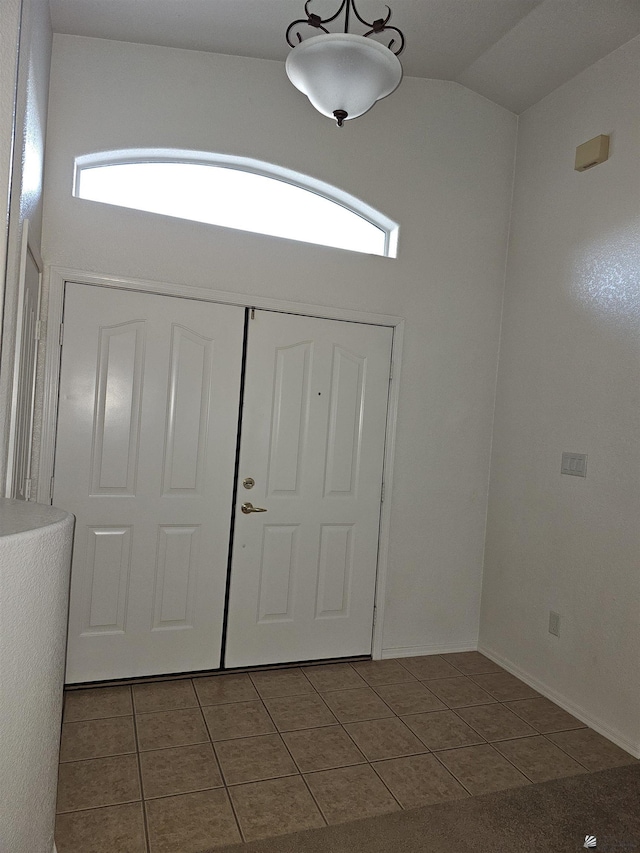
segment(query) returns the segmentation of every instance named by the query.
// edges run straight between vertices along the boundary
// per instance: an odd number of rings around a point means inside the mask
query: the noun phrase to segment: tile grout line
[[[329,826],[329,822],[319,803],[314,796],[312,791],[299,765],[285,740],[282,736],[282,732],[278,732],[283,743],[293,762],[298,769],[299,774],[303,784],[307,790],[313,802],[326,826]],[[319,726],[316,728],[326,728],[323,726]],[[304,729],[298,729],[298,731],[304,731]]]
[[[524,770],[516,766],[514,762],[510,760],[508,756],[504,755],[495,747],[493,743],[487,744],[492,747],[495,753],[502,757],[504,759],[518,772],[528,781],[532,784],[535,784],[534,780],[533,780],[526,774]],[[522,787],[521,785],[516,787]]]
[[[318,810],[319,813],[326,826],[330,826],[328,819],[325,813],[320,804],[314,795],[304,774],[300,773],[301,777],[306,789],[311,797],[313,802]]]
[[[522,740],[534,737],[541,737],[553,746],[556,746],[562,753],[564,751],[549,739],[541,731],[536,735],[531,735],[520,738],[505,739],[501,741],[497,741],[494,743],[503,743],[509,740]],[[530,780],[532,784],[538,784],[538,782],[527,775],[526,771],[517,766],[508,756],[503,754],[494,746],[495,751],[513,765],[516,769]],[[592,772],[572,756],[565,752],[566,755],[577,763],[590,774]],[[569,778],[565,776],[563,777],[552,777],[555,778]],[[551,779],[549,780],[542,780],[545,781],[552,781]],[[493,742],[489,745],[493,746]]]
[[[219,791],[225,788],[224,782],[223,784],[215,786],[208,786],[191,790],[182,791],[154,796],[149,796],[144,798],[143,802],[153,802],[164,799],[168,799],[209,791]]]
[[[91,717],[74,720],[63,720],[62,725],[71,725],[76,723],[95,722],[102,720],[111,719],[116,719],[133,716],[133,712],[126,714],[117,714],[107,715],[96,717]]]
[[[449,708],[460,720],[488,743],[492,743],[478,730],[479,729],[457,712],[463,708],[482,707],[487,707],[490,705],[502,705],[504,708],[504,704],[496,700],[495,702],[484,705],[462,706],[458,708]],[[527,723],[534,730],[534,734],[525,735],[503,738],[499,738],[496,742],[507,740],[514,740],[523,737],[531,737],[540,734],[535,727]]]
[[[478,796],[473,794],[469,788],[464,783],[456,774],[453,770],[446,766],[444,762],[440,759],[437,753],[432,753],[441,766],[448,772],[453,776],[453,777],[462,787],[468,793],[470,797]]]
[[[140,788],[141,804],[141,809],[142,813],[146,848],[147,853],[151,853],[150,837],[148,823],[146,803],[144,792],[140,753],[135,705],[132,688],[129,686],[131,697],[133,713],[133,720],[134,736],[136,748],[136,757],[138,769],[138,775]]]
[[[223,781],[225,785],[224,789],[227,795],[230,805],[240,836],[241,841],[239,843],[243,844],[249,843],[246,838],[238,815],[236,811],[235,805],[231,796],[230,792]]]
[[[527,778],[532,784],[536,784],[535,780],[530,777],[526,772],[526,771],[518,767],[509,757],[510,756],[505,755],[499,751],[495,746],[494,750],[500,755],[519,772]]]
[[[377,777],[394,800],[398,805],[401,811],[407,810],[403,805],[399,799],[391,790],[375,767],[374,762],[370,761],[369,765]],[[425,753],[416,753],[413,755],[428,755],[429,752]],[[395,758],[412,757],[410,756],[398,756]],[[380,759],[380,761],[390,760],[394,760],[393,758],[391,759]]]
[[[278,732],[278,733],[283,744],[288,753],[297,769],[299,774],[304,777],[303,771],[284,738],[282,732]],[[317,728],[325,728],[324,726]],[[313,794],[310,795],[313,797]]]
[[[579,764],[589,773],[597,772],[599,771],[593,771],[589,768],[581,761],[573,756],[565,749],[551,740],[548,736],[550,734],[558,734],[563,732],[549,732],[545,734],[541,733],[542,736],[550,743],[557,748],[566,755],[571,758]],[[580,729],[573,729],[571,730],[564,730],[567,731],[577,731]]]
[[[240,837],[242,843],[247,843],[235,805],[225,777],[215,748],[215,744],[211,742],[212,749],[220,774],[224,790],[232,812]]]
[[[369,761],[367,757],[358,745],[347,729],[345,727],[343,723],[339,722],[339,724],[342,730],[347,736],[361,755],[363,756],[365,762]]]
[[[507,707],[522,720],[530,725],[535,727],[533,723],[525,718],[517,709],[509,707],[509,706],[522,701],[536,701],[534,700],[511,699],[503,701],[503,704]],[[546,732],[550,734],[567,731],[573,731],[585,728],[589,728],[584,724],[580,723],[580,720],[575,720],[580,724],[576,726],[570,726],[569,728]],[[540,732],[541,735],[546,733]]]

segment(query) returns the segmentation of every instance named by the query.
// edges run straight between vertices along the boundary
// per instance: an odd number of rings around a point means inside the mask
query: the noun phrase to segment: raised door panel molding
[[[125,621],[131,562],[132,529],[129,525],[117,527],[89,527],[85,528],[86,542],[86,576],[83,636],[108,633],[124,633],[126,629]]]
[[[273,495],[284,495],[292,497],[299,495],[301,484],[301,462],[304,451],[308,418],[310,369],[313,345],[309,340],[277,349],[275,359],[272,424],[271,428],[267,493]]]
[[[348,497],[355,495],[361,446],[366,358],[354,354],[339,346],[334,346],[331,385],[329,428],[327,440],[324,495],[329,496],[338,495]]]
[[[174,324],[171,333],[171,361],[169,383],[168,406],[163,474],[163,494],[201,494],[204,471],[204,454],[206,447],[210,399],[211,370],[213,349],[213,341],[187,328]]]
[[[154,630],[193,628],[197,589],[197,575],[199,560],[199,552],[200,526],[161,526],[158,531],[158,539],[154,601]]]
[[[316,606],[316,618],[349,617],[349,610],[353,561],[353,524],[325,524],[321,526],[318,565],[318,582]]]
[[[142,379],[144,363],[145,321],[133,321],[109,327],[99,327],[97,384],[94,417],[91,472],[91,495],[135,495],[139,442],[139,430],[142,396]]]
[[[258,623],[275,621],[282,622],[293,620],[294,590],[297,556],[297,535],[298,525],[269,525],[264,527],[259,581],[258,606]]]

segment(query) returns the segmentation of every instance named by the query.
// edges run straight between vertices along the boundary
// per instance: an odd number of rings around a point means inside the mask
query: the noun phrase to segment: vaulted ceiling
[[[387,0],[392,10],[392,23],[405,33],[407,44],[401,59],[406,76],[454,80],[519,114],[579,72],[640,33],[640,0]],[[65,33],[284,61],[289,50],[283,33],[293,19],[304,17],[303,0],[50,0],[54,32]],[[359,12],[369,21],[385,14],[384,0],[356,0]],[[325,17],[337,10],[340,0],[310,0],[309,9]],[[352,26],[351,32],[363,32]]]

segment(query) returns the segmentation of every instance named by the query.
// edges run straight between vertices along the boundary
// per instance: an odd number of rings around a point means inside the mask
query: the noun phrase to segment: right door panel
[[[381,491],[392,336],[391,328],[258,311],[249,325],[235,536],[232,565],[225,666],[232,667],[370,654],[371,649]],[[241,505],[248,502],[265,512],[242,513]],[[256,482],[250,489],[242,484],[248,477]]]

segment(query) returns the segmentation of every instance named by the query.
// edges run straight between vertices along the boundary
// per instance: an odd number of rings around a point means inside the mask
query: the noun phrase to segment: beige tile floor
[[[236,674],[219,674],[141,684],[70,690],[65,696],[58,792],[56,838],[58,853],[200,853],[212,848],[505,789],[635,762],[634,758],[475,651],[392,660],[310,666]]]

